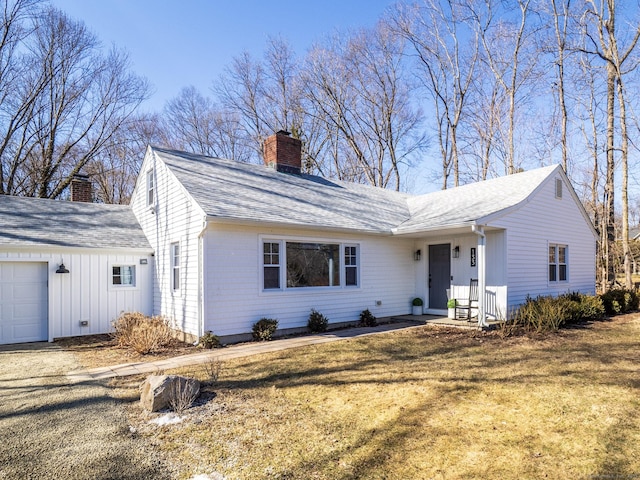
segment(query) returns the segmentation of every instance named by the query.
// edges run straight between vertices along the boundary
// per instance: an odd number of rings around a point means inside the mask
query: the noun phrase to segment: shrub
[[[618,289],[611,289],[600,296],[607,315],[614,315],[636,310],[638,309],[639,299],[637,294],[634,290]]]
[[[371,313],[369,309],[366,309],[360,313],[359,325],[363,326],[372,327],[377,325],[377,320],[375,316]]]
[[[277,329],[278,325],[278,320],[266,318],[262,318],[257,322],[253,325],[252,330],[253,339],[257,341],[267,341],[271,340],[273,335]]]
[[[120,346],[132,348],[138,353],[145,354],[156,352],[166,347],[171,344],[173,337],[169,322],[165,317],[160,316],[148,317],[141,313],[137,312],[127,312],[122,314],[113,324],[115,338]]]
[[[562,297],[569,300],[575,304],[575,317],[574,321],[588,320],[593,319],[598,319],[603,317],[605,313],[604,306],[601,297],[582,294],[578,292],[572,292],[561,296]]]
[[[199,393],[199,389],[194,389],[187,379],[177,378],[171,385],[168,401],[170,409],[176,413],[181,414],[192,406]]]
[[[198,346],[203,348],[210,349],[221,347],[219,337],[215,335],[212,331],[206,331],[205,334],[200,337],[198,341]]]
[[[423,302],[422,298],[417,297],[412,300],[412,305],[415,306],[423,306]]]
[[[557,298],[546,296],[540,296],[535,299],[528,297],[523,305],[517,310],[513,320],[515,324],[523,326],[526,330],[538,333],[550,331],[557,331],[566,321],[571,314],[568,306],[571,301],[567,299]]]
[[[308,327],[310,331],[315,333],[324,332],[327,330],[328,321],[327,317],[326,317],[314,309],[312,309],[308,319]]]
[[[519,308],[513,318],[514,324],[522,326],[525,330],[538,332],[555,331],[567,324],[576,323],[583,320],[602,318],[605,310],[601,298],[573,292],[556,297],[546,296],[540,296],[535,299],[528,297],[524,305]]]
[[[457,303],[456,299],[449,299],[447,302],[447,308],[455,308],[457,304]]]
[[[205,375],[208,379],[208,382],[212,384],[218,381],[223,368],[223,362],[217,359],[214,359],[201,365]]]

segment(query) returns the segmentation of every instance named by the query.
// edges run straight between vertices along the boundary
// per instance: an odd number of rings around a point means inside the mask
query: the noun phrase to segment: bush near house
[[[639,298],[637,294],[634,290],[621,289],[613,289],[606,292],[600,296],[604,305],[607,315],[615,315],[632,311],[638,310],[639,304]]]
[[[530,331],[538,333],[556,331],[566,325],[573,324],[585,320],[602,318],[606,312],[601,297],[585,295],[574,291],[557,297],[547,296],[540,296],[534,299],[529,296],[525,302],[515,313],[509,323],[513,326],[520,326],[526,331]]]
[[[220,342],[219,337],[215,335],[212,331],[206,331],[205,334],[200,337],[198,341],[198,346],[206,349],[210,349],[217,348],[221,346]]]
[[[312,309],[308,320],[308,327],[311,332],[318,333],[324,332],[327,330],[328,322],[328,318],[323,315],[315,309]]]
[[[131,348],[140,354],[144,355],[157,352],[169,346],[173,339],[172,332],[169,321],[166,317],[160,316],[149,317],[139,312],[123,312],[117,320],[113,322],[114,331],[113,335],[120,346]]]
[[[252,335],[254,340],[259,341],[267,341],[271,340],[273,335],[277,329],[278,325],[278,319],[262,318],[252,326]]]
[[[377,325],[377,320],[375,316],[371,313],[369,309],[366,309],[360,313],[359,321],[359,325],[368,327],[372,327]]]

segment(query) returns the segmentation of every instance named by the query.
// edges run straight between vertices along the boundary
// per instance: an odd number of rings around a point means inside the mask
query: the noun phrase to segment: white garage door
[[[47,321],[48,304],[47,285],[47,264],[38,262],[0,262],[0,344],[6,344],[26,342],[43,341],[48,340]]]

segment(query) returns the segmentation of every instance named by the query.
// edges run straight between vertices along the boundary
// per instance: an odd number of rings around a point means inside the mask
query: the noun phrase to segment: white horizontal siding
[[[162,161],[147,151],[131,202],[132,209],[155,252],[153,310],[155,314],[160,314],[169,317],[176,327],[182,331],[196,335],[200,335],[199,320],[199,236],[204,224],[204,212],[188,194]],[[173,293],[171,286],[171,271],[170,244],[179,241],[181,262],[180,275],[181,289]],[[156,208],[153,212],[147,204],[146,172],[153,168],[155,173]]]
[[[47,263],[48,279],[48,325],[49,339],[72,336],[107,333],[112,331],[112,322],[123,312],[138,311],[148,315],[152,313],[151,291],[152,287],[152,256],[146,253],[117,253],[70,249],[37,250],[32,247],[30,251],[12,250],[0,251],[0,261],[25,262],[35,261]],[[111,283],[112,265],[135,265],[136,273],[136,287],[113,287]],[[60,262],[65,264],[69,274],[55,274]],[[147,259],[147,265],[140,265],[140,259]],[[88,321],[88,326],[80,326],[81,321]]]
[[[534,297],[541,295],[556,295],[570,291],[578,291],[591,294],[595,293],[595,265],[596,243],[590,227],[583,215],[581,209],[569,191],[570,185],[564,184],[562,198],[555,198],[555,178],[549,178],[526,204],[512,213],[491,224],[506,229],[507,258],[508,302],[510,310],[523,303],[528,295]],[[568,245],[568,274],[569,278],[567,282],[548,282],[548,248],[549,244],[561,244]]]
[[[368,308],[378,317],[409,313],[409,303],[414,294],[415,284],[413,276],[407,273],[413,271],[413,241],[386,237],[364,237],[323,232],[312,233],[305,231],[263,229],[215,224],[207,230],[204,244],[205,270],[205,330],[210,330],[219,335],[228,335],[250,332],[252,325],[262,317],[277,318],[281,329],[306,326],[310,309],[315,309],[328,317],[330,322],[357,321],[361,311]],[[264,292],[260,283],[262,235],[275,238],[359,244],[360,250],[360,287],[330,288],[304,288]]]

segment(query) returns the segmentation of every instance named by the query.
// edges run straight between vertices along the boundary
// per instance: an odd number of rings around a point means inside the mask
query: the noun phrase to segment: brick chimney
[[[93,201],[92,186],[91,182],[88,176],[80,174],[75,174],[71,182],[71,201],[76,202],[85,202],[90,203]]]
[[[290,137],[290,133],[282,130],[265,139],[263,147],[264,159],[265,165],[282,173],[301,174],[301,156],[302,144],[301,140]]]

